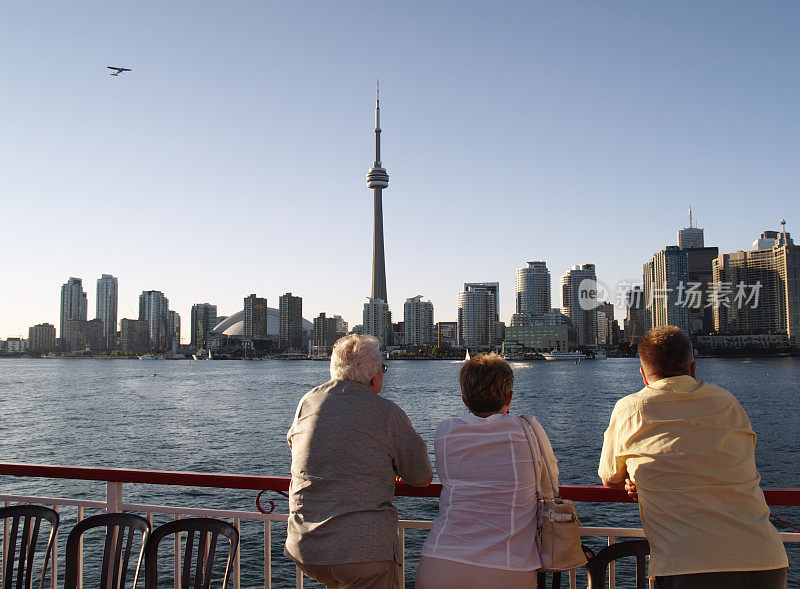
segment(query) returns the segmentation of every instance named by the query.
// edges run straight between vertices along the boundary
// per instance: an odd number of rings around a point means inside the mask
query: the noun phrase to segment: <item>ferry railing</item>
[[[206,473],[23,464],[19,463],[0,463],[0,475],[46,479],[79,480],[106,483],[106,500],[89,500],[33,495],[0,494],[0,499],[6,506],[13,502],[45,504],[58,511],[61,507],[76,508],[76,520],[82,521],[86,509],[113,512],[127,511],[143,513],[152,524],[154,515],[169,515],[176,519],[186,516],[212,517],[232,520],[238,530],[242,521],[263,522],[263,586],[268,589],[272,588],[272,524],[287,522],[287,514],[252,511],[172,506],[128,502],[124,500],[123,485],[141,484],[241,490],[253,491],[253,500],[259,491],[287,492],[290,478]],[[561,486],[561,497],[579,502],[608,503],[631,503],[630,499],[625,492],[597,486]],[[640,528],[601,527],[590,526],[581,528],[582,536],[605,538],[609,546],[619,538],[640,538],[645,536]],[[800,506],[800,489],[765,489],[764,494],[770,506]],[[410,497],[438,497],[442,489],[437,483],[425,488],[416,488],[398,483],[395,495]],[[400,520],[400,534],[405,549],[405,532],[409,529],[431,530],[432,520]],[[52,589],[56,588],[59,567],[57,534],[52,548],[50,578]],[[239,549],[232,570],[232,586],[237,589],[241,586],[241,566]],[[176,589],[180,588],[180,542],[176,537],[174,573]],[[800,542],[800,533],[784,533],[780,534],[785,543]],[[3,534],[3,567],[6,562],[6,553],[9,533],[6,527]],[[295,566],[295,587],[303,588],[303,575]],[[571,571],[569,585],[572,589],[576,587],[576,573]],[[610,588],[615,588],[614,570],[612,565],[609,576]],[[82,570],[79,574],[79,587],[82,587]]]

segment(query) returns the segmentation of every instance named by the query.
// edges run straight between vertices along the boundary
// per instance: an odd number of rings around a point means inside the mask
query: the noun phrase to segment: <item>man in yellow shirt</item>
[[[657,589],[733,588],[786,589],[788,560],[778,532],[769,521],[769,510],[759,485],[760,480],[754,457],[756,437],[746,413],[732,394],[717,386],[696,379],[691,340],[677,327],[668,326],[651,330],[638,342],[644,388],[619,400],[614,407],[605,435],[598,473],[605,486],[625,489],[638,497],[643,528],[651,547],[650,577],[655,577]]]

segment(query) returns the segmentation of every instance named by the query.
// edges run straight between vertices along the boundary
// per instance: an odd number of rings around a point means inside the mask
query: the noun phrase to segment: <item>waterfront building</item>
[[[434,311],[433,304],[429,301],[423,301],[421,294],[406,300],[404,306],[404,330],[403,345],[406,347],[420,347],[428,345],[432,343],[433,335],[433,321]]]
[[[551,311],[551,282],[550,273],[544,261],[531,261],[526,268],[517,268],[515,285],[516,299],[516,314],[531,313],[535,315],[540,315]]]
[[[570,318],[577,332],[578,345],[583,346],[597,344],[597,282],[595,264],[588,263],[581,266],[575,265],[561,278],[562,312]]]
[[[497,295],[499,288],[499,283],[465,283],[463,291],[458,294],[457,337],[457,345],[461,347],[473,348],[490,346],[494,344],[498,318]]]
[[[391,313],[388,305],[383,299],[369,298],[363,308],[363,334],[367,335],[371,335],[377,338],[381,349],[384,349],[392,344],[391,335],[392,328],[391,319]]]
[[[776,231],[768,230],[764,231],[758,239],[753,242],[751,249],[753,250],[770,249],[776,245],[793,245],[793,241],[789,233],[785,232],[785,220],[782,221],[783,231]]]
[[[5,346],[4,351],[7,353],[20,353],[25,351],[26,342],[23,338],[17,337],[9,337],[5,342]]]
[[[614,305],[610,302],[601,302],[597,308],[597,343],[601,345],[610,345],[614,343],[615,326],[616,322],[614,316]]]
[[[645,317],[647,330],[670,325],[677,326],[686,333],[690,334],[689,315],[689,306],[695,303],[690,298],[688,291],[687,258],[687,252],[676,246],[669,246],[653,255],[650,261],[643,265],[643,282],[646,307]]]
[[[328,318],[324,312],[319,314],[313,321],[312,339],[311,354],[315,356],[322,356],[329,355],[332,348],[337,339],[337,320],[333,317]]]
[[[177,347],[180,343],[180,332],[181,330],[180,315],[176,312],[172,310],[168,310],[168,331],[167,329],[168,337],[168,348],[172,349],[173,353],[175,353]]]
[[[696,227],[693,225],[692,210],[689,206],[689,227],[678,230],[677,235],[677,241],[679,249],[698,248],[704,248],[704,232],[702,228]]]
[[[141,292],[139,300],[139,320],[147,321],[149,332],[149,348],[156,351],[166,351],[171,345],[173,331],[170,330],[170,321],[168,305],[168,300],[161,291],[150,290]]]
[[[80,343],[78,342],[79,334],[76,330],[80,328],[80,324],[75,322],[85,322],[87,318],[87,297],[82,287],[82,279],[71,277],[61,288],[60,320],[59,333],[62,349],[69,352],[80,348]]]
[[[645,318],[646,307],[643,288],[637,285],[628,290],[625,295],[626,303],[626,317],[624,320],[624,338],[629,345],[636,343],[645,334],[647,322]]]
[[[438,322],[435,327],[434,331],[435,335],[435,343],[438,348],[448,348],[456,346],[457,342],[458,322]]]
[[[255,294],[251,294],[244,299],[244,336],[259,339],[266,339],[268,336],[268,306],[266,298],[259,298]]]
[[[341,315],[334,315],[334,319],[336,320],[336,334],[337,340],[348,335],[348,322],[343,319]]]
[[[117,333],[118,293],[118,279],[114,276],[107,274],[102,274],[96,284],[96,318],[100,319],[103,325],[102,332],[102,342],[104,350],[110,350],[115,346]]]
[[[678,231],[678,247],[686,251],[687,279],[686,290],[690,292],[688,296],[692,297],[691,304],[687,304],[689,328],[687,333],[691,335],[711,332],[714,328],[712,306],[709,302],[709,295],[712,291],[712,262],[719,254],[717,247],[705,247],[702,228],[694,226],[690,206],[689,213],[689,227]]]
[[[713,261],[713,281],[715,290],[714,321],[716,331],[722,335],[745,334],[785,334],[795,346],[800,340],[800,247],[794,244],[783,223],[783,230],[770,248],[742,251],[720,255]]]
[[[120,323],[120,339],[122,351],[126,353],[141,354],[148,352],[150,349],[150,326],[148,320],[139,320],[123,318]]]
[[[190,338],[191,346],[196,349],[208,349],[208,344],[209,336],[212,330],[218,324],[217,310],[217,306],[209,303],[200,303],[192,306],[191,311]]]
[[[556,310],[537,315],[529,312],[512,314],[511,324],[507,326],[503,349],[505,353],[546,352],[555,351],[564,352],[576,350],[578,343],[577,331],[574,327],[570,318]]]
[[[390,340],[392,348],[400,348],[404,346],[405,336],[405,323],[402,321],[396,323],[392,323],[391,328]]]
[[[299,352],[303,351],[303,337],[302,298],[298,296],[293,296],[290,291],[279,297],[279,349],[283,352]]]
[[[47,323],[43,323],[29,327],[28,350],[33,354],[47,354],[55,351],[55,339],[56,331],[54,325]]]

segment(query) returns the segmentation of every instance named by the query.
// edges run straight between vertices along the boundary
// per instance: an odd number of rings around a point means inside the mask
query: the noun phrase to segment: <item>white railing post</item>
[[[174,589],[181,589],[181,542],[180,533],[176,533],[174,539]],[[180,515],[176,514],[174,518],[176,521],[180,519]]]
[[[108,481],[106,485],[107,499],[107,513],[117,513],[121,512],[122,498],[122,482],[116,482]]]
[[[609,589],[615,589],[615,565],[614,561],[609,563]],[[608,536],[608,545],[610,546],[615,543],[615,536]]]
[[[401,547],[401,555],[400,553],[401,561],[400,565],[401,567],[401,585],[405,587],[405,528],[398,525],[398,530]]]
[[[296,574],[296,589],[303,589],[303,574],[300,568],[296,565],[295,564]]]
[[[233,570],[234,584],[235,589],[240,589],[240,555],[241,553],[238,549],[235,554],[233,566]],[[234,518],[234,527],[240,532],[240,518]]]
[[[264,577],[265,581],[264,585],[265,589],[271,589],[271,521],[267,519],[264,523]]]
[[[58,536],[59,532],[57,529],[53,540],[51,559],[52,564],[51,573],[51,588],[55,589],[58,570],[57,558],[58,550]],[[58,514],[58,505],[52,505],[52,507]]]

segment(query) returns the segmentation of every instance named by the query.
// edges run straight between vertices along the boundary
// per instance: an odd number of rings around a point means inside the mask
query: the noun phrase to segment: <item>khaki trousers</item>
[[[372,561],[329,565],[316,565],[297,563],[298,567],[308,576],[323,584],[330,589],[401,589],[403,583],[401,577],[401,566],[393,561]]]
[[[423,556],[418,567],[416,579],[416,589],[484,589],[488,588],[503,589],[537,589],[537,571],[512,571],[472,565]]]

